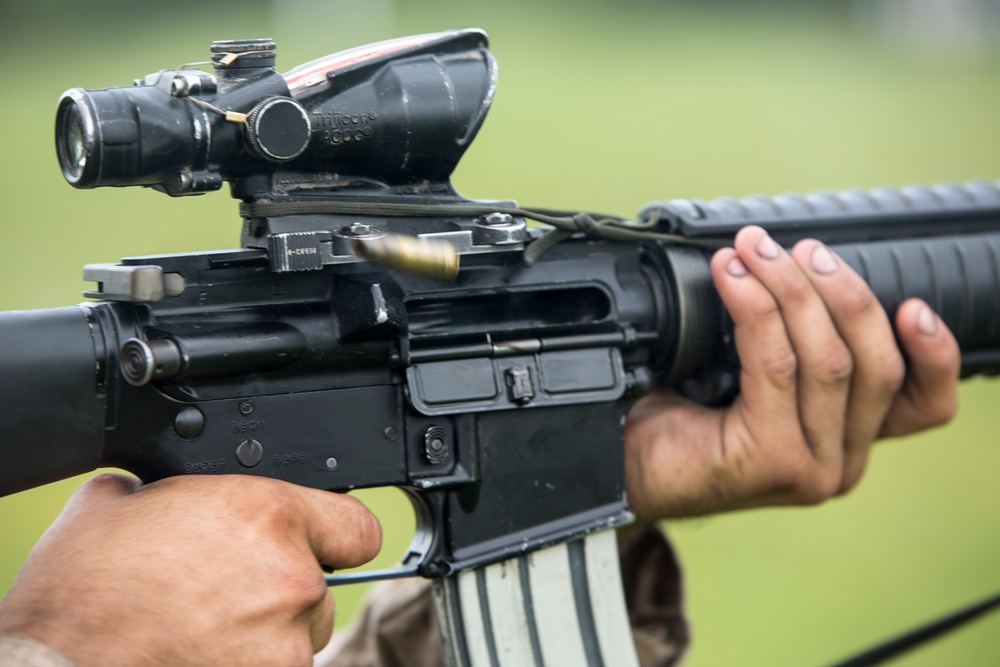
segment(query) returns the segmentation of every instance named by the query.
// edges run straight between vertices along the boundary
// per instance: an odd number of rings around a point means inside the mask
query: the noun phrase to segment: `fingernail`
[[[780,254],[781,250],[779,245],[769,236],[765,235],[759,241],[756,247],[756,252],[762,257],[766,259],[776,259]]]
[[[737,257],[733,257],[726,265],[726,269],[729,274],[734,277],[744,277],[747,273],[747,269],[743,262]]]
[[[835,258],[832,253],[824,245],[819,245],[814,250],[811,256],[811,260],[812,268],[818,273],[825,275],[829,275],[836,271],[838,266]]]
[[[937,317],[929,307],[924,306],[918,315],[917,328],[920,333],[928,337],[936,335],[938,328]]]

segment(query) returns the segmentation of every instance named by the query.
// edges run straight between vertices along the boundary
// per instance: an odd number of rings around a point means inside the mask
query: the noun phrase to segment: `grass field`
[[[47,307],[80,301],[82,264],[116,260],[121,256],[231,247],[239,241],[236,205],[225,193],[179,200],[139,190],[75,191],[63,182],[55,161],[51,132],[55,101],[66,88],[125,85],[145,73],[205,58],[211,39],[268,35],[278,42],[279,69],[359,43],[404,34],[478,25],[488,30],[501,72],[495,107],[454,181],[470,197],[515,198],[526,204],[634,213],[646,200],[1000,177],[1000,61],[986,56],[943,60],[890,49],[835,13],[680,10],[676,4],[632,1],[617,4],[513,2],[312,3],[286,1],[197,10],[117,13],[117,18],[85,19],[75,4],[49,12],[20,10],[0,30],[2,100],[0,198],[3,203],[0,309]],[[852,495],[819,508],[749,512],[668,525],[683,560],[696,646],[687,665],[819,665],[1000,587],[999,385],[978,379],[963,386],[960,418],[945,429],[878,447],[864,484]],[[22,559],[77,482],[72,480],[0,500],[0,594],[8,588]],[[1000,664],[999,616],[898,662],[907,666]],[[401,550],[412,522],[392,493],[367,495],[381,510],[391,552]],[[340,624],[350,618],[360,591],[338,591]]]

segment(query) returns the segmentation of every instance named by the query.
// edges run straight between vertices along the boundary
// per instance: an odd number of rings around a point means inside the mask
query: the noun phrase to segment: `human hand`
[[[311,666],[313,654],[327,644],[332,632],[334,603],[324,581],[320,563],[336,568],[355,567],[373,558],[381,545],[381,529],[375,517],[355,499],[264,478],[245,476],[194,476],[169,478],[145,486],[126,476],[108,473],[95,477],[81,486],[34,548],[8,595],[0,603],[0,631],[24,635],[44,642],[83,667],[149,665],[240,665]]]
[[[686,516],[768,505],[813,504],[850,490],[862,476],[874,439],[906,434],[949,421],[957,409],[957,382],[960,365],[958,344],[941,320],[921,300],[904,301],[895,315],[895,330],[909,363],[905,365],[888,317],[864,282],[853,270],[816,240],[800,241],[789,254],[758,227],[747,227],[737,234],[733,247],[717,251],[710,264],[715,285],[735,324],[735,342],[741,363],[740,394],[729,408],[713,409],[691,403],[670,390],[660,390],[636,403],[625,426],[626,477],[629,499],[641,520]]]

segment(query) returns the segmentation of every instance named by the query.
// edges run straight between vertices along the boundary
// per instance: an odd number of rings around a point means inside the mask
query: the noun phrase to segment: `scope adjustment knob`
[[[299,157],[308,145],[311,132],[311,125],[307,111],[301,104],[291,98],[274,96],[263,99],[249,111],[246,118],[245,135],[248,147],[257,156],[270,161],[284,162]]]

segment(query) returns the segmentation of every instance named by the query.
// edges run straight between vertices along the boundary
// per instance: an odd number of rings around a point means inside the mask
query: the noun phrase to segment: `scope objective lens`
[[[87,155],[83,132],[82,119],[77,106],[72,104],[66,115],[64,127],[64,135],[66,159],[67,166],[77,177],[86,165]]]
[[[85,101],[85,92],[74,89],[66,92],[59,102],[56,121],[56,144],[58,157],[64,176],[68,182],[79,187],[88,185],[85,177],[98,165],[92,165],[96,143],[95,131],[96,123],[91,111]]]

